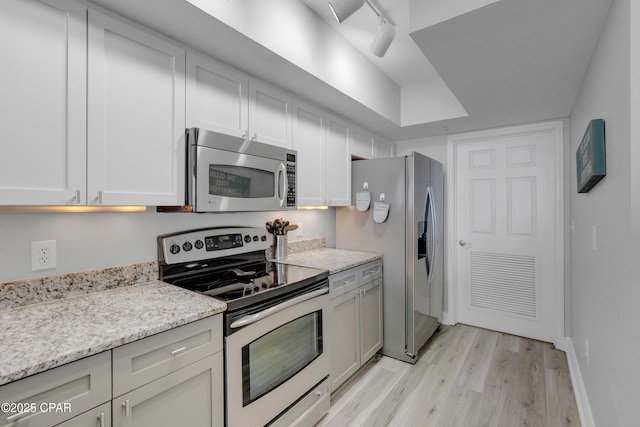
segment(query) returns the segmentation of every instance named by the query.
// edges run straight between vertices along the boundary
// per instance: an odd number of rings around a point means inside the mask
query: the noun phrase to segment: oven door
[[[266,425],[324,380],[330,371],[327,343],[329,303],[328,287],[298,296],[258,313],[253,313],[231,323],[230,327],[233,332],[226,337],[226,417],[228,427],[240,426],[245,427]],[[314,399],[302,413],[319,413],[317,408],[326,405],[321,412],[321,417],[328,409],[328,395],[317,392]],[[303,419],[301,425],[308,424]]]
[[[195,200],[190,200],[190,204],[194,205],[195,211],[200,212],[280,210],[287,209],[286,198],[288,191],[287,169],[284,161],[201,146],[195,146],[195,157]]]

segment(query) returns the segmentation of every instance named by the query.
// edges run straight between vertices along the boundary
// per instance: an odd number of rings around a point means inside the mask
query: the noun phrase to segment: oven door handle
[[[234,329],[249,325],[276,313],[283,310],[329,292],[329,289],[324,288],[307,293],[291,299],[262,311],[257,313],[245,316],[233,322],[229,327]]]

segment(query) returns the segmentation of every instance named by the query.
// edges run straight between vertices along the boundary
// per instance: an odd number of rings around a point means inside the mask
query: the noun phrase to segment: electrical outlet
[[[298,224],[297,222],[298,228],[296,231],[296,237],[303,237],[303,225],[300,221]]]
[[[590,360],[589,351],[589,343],[587,339],[585,339],[585,353],[584,353],[587,365],[589,365]]]
[[[53,269],[57,267],[57,261],[56,240],[48,240],[46,241],[37,241],[31,242],[31,265],[32,271],[35,271],[49,269]]]

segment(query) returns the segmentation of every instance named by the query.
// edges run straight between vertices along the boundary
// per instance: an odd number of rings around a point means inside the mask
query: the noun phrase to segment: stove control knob
[[[253,241],[256,241],[256,243],[259,239],[260,238],[256,235],[253,236]]]
[[[174,243],[170,246],[169,250],[171,254],[177,254],[179,253],[181,249],[179,245]]]
[[[182,249],[185,251],[190,251],[193,247],[192,243],[188,242],[186,242],[182,245]]]
[[[195,241],[194,245],[196,249],[202,249],[204,246],[204,244],[202,240],[199,239]]]
[[[251,237],[250,235],[246,235],[244,238],[244,240],[246,243],[250,243],[251,241]]]
[[[264,242],[264,241],[268,240],[267,239],[266,235],[262,235],[260,240]]]

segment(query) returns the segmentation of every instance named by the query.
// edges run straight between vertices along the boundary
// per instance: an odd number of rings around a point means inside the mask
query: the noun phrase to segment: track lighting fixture
[[[371,53],[379,57],[383,57],[386,53],[392,42],[395,36],[395,28],[389,20],[379,8],[374,7],[370,0],[330,0],[329,6],[336,20],[341,23],[358,10],[366,3],[378,17],[380,25],[370,48]]]
[[[384,20],[385,19],[381,17],[379,18],[380,24],[379,28],[373,41],[370,46],[370,52],[379,57],[383,57],[386,53],[392,42],[395,36],[395,27]]]

